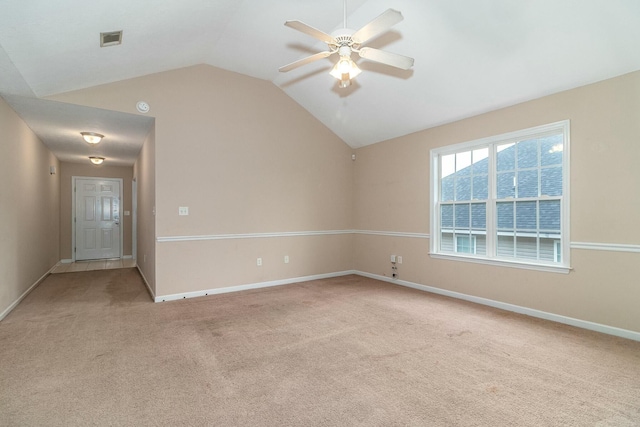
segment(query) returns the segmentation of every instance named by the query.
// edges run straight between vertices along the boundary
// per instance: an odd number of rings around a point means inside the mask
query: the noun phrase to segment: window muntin
[[[432,186],[432,254],[471,256],[490,259],[568,267],[568,145],[569,122],[565,121],[509,134],[432,150],[432,166],[434,170]],[[473,251],[469,251],[471,241],[475,242]]]

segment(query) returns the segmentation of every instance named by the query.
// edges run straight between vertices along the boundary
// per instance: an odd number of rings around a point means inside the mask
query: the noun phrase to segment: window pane
[[[541,260],[555,262],[555,248],[557,240],[549,238],[540,238],[539,243],[540,247],[539,258]]]
[[[514,202],[503,202],[501,203],[497,203],[497,225],[499,230],[512,230],[514,227]]]
[[[517,186],[517,197],[521,198],[524,197],[538,197],[538,170],[533,170],[521,171],[518,173]]]
[[[443,233],[441,234],[440,245],[440,250],[446,252],[453,252],[454,250],[453,233]]]
[[[554,243],[554,261],[558,263],[562,263],[562,252],[561,241],[559,240],[555,240]]]
[[[478,255],[486,255],[486,234],[480,234],[478,235],[474,235],[475,239],[475,244],[476,248],[475,253]]]
[[[562,167],[551,167],[549,168],[545,168],[541,170],[541,194],[549,196],[559,196],[563,194],[562,181]]]
[[[497,178],[497,198],[502,199],[511,197],[515,197],[515,188],[514,184],[515,172],[506,172],[504,173],[498,173]]]
[[[514,257],[514,251],[515,247],[514,242],[514,235],[498,235],[497,255],[500,257]]]
[[[469,229],[470,224],[469,223],[470,217],[470,204],[459,204],[454,206],[455,223],[454,225],[457,230],[462,229]]]
[[[516,229],[521,230],[537,230],[537,217],[536,206],[537,202],[532,201],[530,202],[516,202]]]
[[[473,248],[472,236],[466,235],[456,235],[456,252],[463,253],[474,253]]]
[[[484,148],[482,149],[474,150],[472,153],[473,161],[472,168],[472,172],[474,175],[483,174],[488,174],[488,148]]]
[[[538,259],[538,255],[537,240],[535,237],[524,237],[516,236],[516,257],[534,260]]]
[[[445,155],[440,157],[441,161],[441,172],[440,177],[443,178],[447,177],[455,173],[455,153],[450,155]]]
[[[486,203],[475,203],[471,205],[471,220],[472,228],[476,230],[486,230]]]
[[[441,227],[444,228],[449,228],[449,229],[453,228],[453,205],[442,205],[441,208]]]
[[[496,166],[498,171],[515,170],[515,144],[511,143],[509,144],[505,144],[497,146],[497,153]]]
[[[530,168],[538,168],[538,139],[522,141],[517,144],[517,169]]]
[[[467,151],[465,152],[458,153],[454,156],[456,156],[456,175],[460,176],[463,175],[470,175],[471,171],[471,151]]]
[[[454,175],[451,175],[442,179],[441,184],[441,201],[454,201],[454,188],[455,180]]]
[[[561,222],[561,211],[560,200],[544,200],[539,202],[539,212],[540,230],[555,231],[560,232]]]
[[[488,198],[488,175],[480,175],[478,176],[473,176],[473,199],[481,199],[483,200]]]
[[[563,149],[563,138],[561,134],[540,139],[541,145],[541,166],[562,165]]]
[[[455,201],[466,201],[471,199],[471,177],[456,177],[455,192]]]

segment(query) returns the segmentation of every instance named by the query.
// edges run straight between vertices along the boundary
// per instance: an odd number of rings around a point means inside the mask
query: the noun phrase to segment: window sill
[[[568,274],[572,269],[571,267],[546,264],[533,263],[520,261],[515,261],[500,259],[493,259],[468,256],[457,254],[429,253],[431,258],[466,262],[489,265],[504,267],[516,268],[564,274]]]

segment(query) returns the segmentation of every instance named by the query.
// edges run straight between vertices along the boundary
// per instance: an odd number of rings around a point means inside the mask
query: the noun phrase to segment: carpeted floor
[[[135,268],[51,275],[0,324],[0,426],[73,426],[78,425],[189,426],[640,426],[640,343],[595,333],[355,276],[156,304],[152,303]]]

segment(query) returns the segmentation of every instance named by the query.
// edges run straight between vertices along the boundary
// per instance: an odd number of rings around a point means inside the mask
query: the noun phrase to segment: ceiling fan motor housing
[[[351,36],[355,33],[355,31],[347,28],[343,28],[335,31],[331,35],[335,41],[335,47],[339,49],[339,48],[344,47],[357,47],[360,43],[356,43]]]

